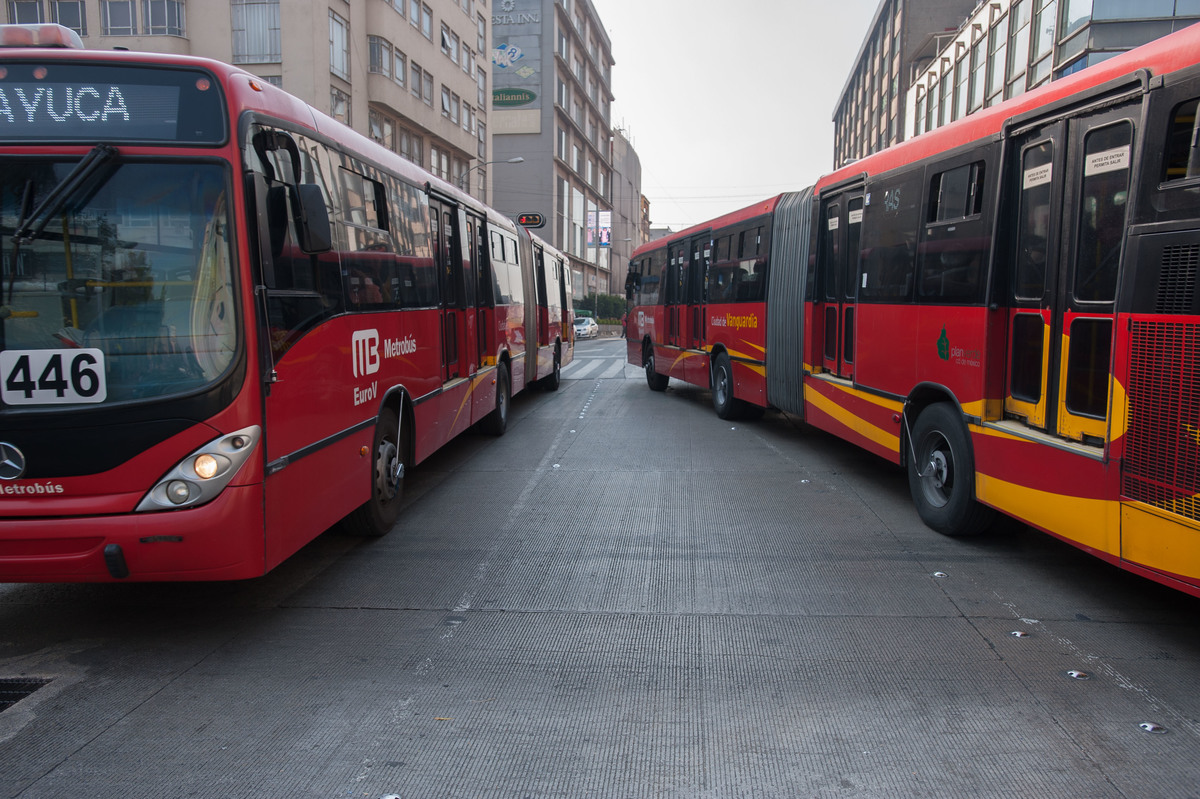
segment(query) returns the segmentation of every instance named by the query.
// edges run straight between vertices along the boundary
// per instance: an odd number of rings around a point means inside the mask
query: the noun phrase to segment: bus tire
[[[557,347],[554,354],[552,372],[540,380],[540,386],[543,390],[552,392],[557,390],[560,386],[561,382],[561,357]]]
[[[724,420],[731,420],[739,418],[743,411],[743,403],[734,397],[732,371],[730,360],[726,353],[722,352],[716,358],[713,364],[712,375],[712,395],[713,405],[718,417]]]
[[[501,364],[496,367],[496,404],[494,410],[484,418],[483,428],[487,434],[498,437],[506,432],[511,401],[510,382],[507,365]]]
[[[994,510],[976,501],[974,487],[975,476],[973,454],[968,432],[959,412],[951,403],[941,402],[929,406],[920,413],[912,430],[912,453],[908,466],[908,480],[913,501],[923,522],[932,529],[947,536],[968,536],[984,532],[994,519]]]
[[[372,486],[370,499],[350,513],[343,521],[342,529],[350,534],[368,537],[381,537],[392,529],[399,517],[403,497],[404,481],[409,450],[408,446],[409,432],[400,430],[397,416],[391,410],[385,410],[378,419],[375,432],[371,474]]]
[[[669,376],[661,374],[656,371],[655,364],[654,348],[652,344],[648,344],[644,349],[643,358],[643,362],[647,383],[650,390],[659,392],[664,391],[668,387],[669,381]]]

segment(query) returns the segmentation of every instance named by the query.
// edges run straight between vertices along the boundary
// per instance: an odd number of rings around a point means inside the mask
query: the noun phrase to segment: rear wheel
[[[355,535],[374,537],[382,536],[390,531],[399,517],[408,451],[408,435],[407,430],[401,432],[396,414],[386,410],[378,419],[374,439],[371,498],[344,519],[342,526],[345,531]]]
[[[541,388],[547,391],[555,391],[559,388],[561,381],[561,359],[560,352],[556,349],[554,355],[552,372],[541,380],[539,384]]]
[[[975,476],[972,450],[967,430],[958,411],[948,403],[933,404],[921,412],[912,430],[913,455],[908,465],[908,476],[912,498],[922,520],[933,529],[948,536],[964,536],[977,534],[985,530],[995,518],[994,510],[976,501],[974,489]]]
[[[714,408],[720,419],[729,420],[737,418],[742,414],[743,403],[734,397],[731,364],[730,360],[725,353],[720,353],[713,364],[712,383],[712,396]]]
[[[497,367],[496,376],[496,403],[495,408],[484,420],[483,427],[488,434],[495,436],[502,436],[506,430],[511,400],[510,389],[510,381],[507,366],[502,364]]]
[[[653,391],[664,391],[667,387],[669,383],[669,377],[656,371],[653,345],[647,345],[644,351],[643,357],[645,373],[649,388]]]

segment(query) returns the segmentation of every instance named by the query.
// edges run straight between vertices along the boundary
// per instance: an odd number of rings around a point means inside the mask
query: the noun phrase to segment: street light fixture
[[[462,173],[458,180],[458,187],[462,190],[466,190],[465,184],[468,177],[474,170],[481,169],[489,165],[503,163],[516,164],[523,163],[525,159],[521,156],[517,156],[509,159],[483,162],[477,164]]]

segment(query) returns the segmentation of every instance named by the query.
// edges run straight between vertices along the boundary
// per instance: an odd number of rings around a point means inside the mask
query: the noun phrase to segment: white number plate
[[[6,405],[27,405],[101,403],[106,399],[106,386],[103,351],[96,349],[60,349],[56,350],[13,350],[0,352],[0,397]]]

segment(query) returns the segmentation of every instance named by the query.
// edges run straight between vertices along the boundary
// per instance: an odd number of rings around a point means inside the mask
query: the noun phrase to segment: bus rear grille
[[[1195,520],[1200,520],[1200,430],[1200,325],[1136,321],[1131,326],[1131,360],[1127,394],[1127,426],[1122,474],[1122,491],[1125,496]]]
[[[1165,314],[1176,313],[1191,313],[1195,292],[1197,270],[1200,266],[1200,244],[1170,245],[1163,249],[1159,284],[1155,304],[1155,313]]]

